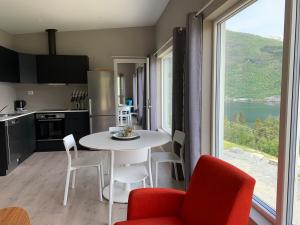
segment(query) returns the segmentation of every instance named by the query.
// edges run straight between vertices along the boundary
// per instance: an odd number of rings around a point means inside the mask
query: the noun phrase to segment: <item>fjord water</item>
[[[260,103],[246,102],[242,102],[226,101],[225,104],[225,110],[224,114],[226,119],[230,121],[232,121],[234,117],[234,114],[242,112],[245,117],[246,121],[249,126],[251,126],[255,123],[256,119],[259,119],[264,120],[271,116],[274,117],[279,117],[280,111],[280,103]]]

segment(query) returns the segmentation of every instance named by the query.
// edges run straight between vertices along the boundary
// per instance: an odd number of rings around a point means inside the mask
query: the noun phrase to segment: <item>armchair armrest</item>
[[[185,192],[177,190],[164,188],[142,188],[144,189],[139,189],[131,191],[129,196],[127,220],[150,218],[157,217],[174,216],[178,215],[185,196]]]

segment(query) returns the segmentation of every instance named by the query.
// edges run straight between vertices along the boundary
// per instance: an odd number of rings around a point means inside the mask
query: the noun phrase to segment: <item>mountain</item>
[[[246,33],[235,32],[226,30],[226,52],[225,60],[226,65],[225,74],[225,96],[228,98],[250,98],[256,100],[260,100],[272,96],[276,96],[280,95],[282,66],[282,52],[283,42],[277,39],[267,38]]]

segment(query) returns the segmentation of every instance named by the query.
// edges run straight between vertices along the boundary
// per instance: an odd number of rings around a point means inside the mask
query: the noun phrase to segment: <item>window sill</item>
[[[273,214],[262,206],[255,198],[253,198],[251,211],[250,213],[250,217],[253,221],[259,225],[269,225],[276,224],[276,219],[274,214]]]

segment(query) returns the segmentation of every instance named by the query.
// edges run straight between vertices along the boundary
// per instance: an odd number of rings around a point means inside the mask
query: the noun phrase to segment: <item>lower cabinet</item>
[[[65,122],[65,135],[73,134],[77,144],[80,149],[83,149],[82,146],[79,146],[79,139],[89,134],[90,133],[89,124],[89,113],[87,112],[68,112],[70,113],[66,113]]]
[[[25,116],[3,122],[0,123],[0,175],[2,176],[7,174],[11,171],[26,159],[34,152],[36,147],[35,137],[34,118],[34,114]]]
[[[37,141],[37,132],[35,124],[36,123],[34,113],[29,115],[23,116],[18,118],[0,122],[0,176],[5,176],[36,151],[64,151],[63,141],[61,140],[42,141],[42,142]],[[79,148],[79,149],[83,149],[83,147],[79,145],[79,140],[80,138],[89,134],[89,116],[88,112],[66,112],[64,122],[64,132],[65,136],[71,134],[73,134]]]
[[[37,129],[37,137],[42,136],[44,140],[37,140],[37,151],[65,151],[62,138],[72,133],[78,146],[78,148],[83,149],[83,147],[79,146],[79,142],[80,138],[89,134],[89,112],[64,112],[64,122],[57,122],[55,123],[50,121],[45,123],[50,123],[48,124],[43,124],[44,128],[43,127],[44,133],[59,133],[61,137],[57,138],[45,137],[44,138],[45,134],[39,135],[41,128]],[[53,130],[54,127],[59,130]],[[36,123],[39,124],[38,120]]]

